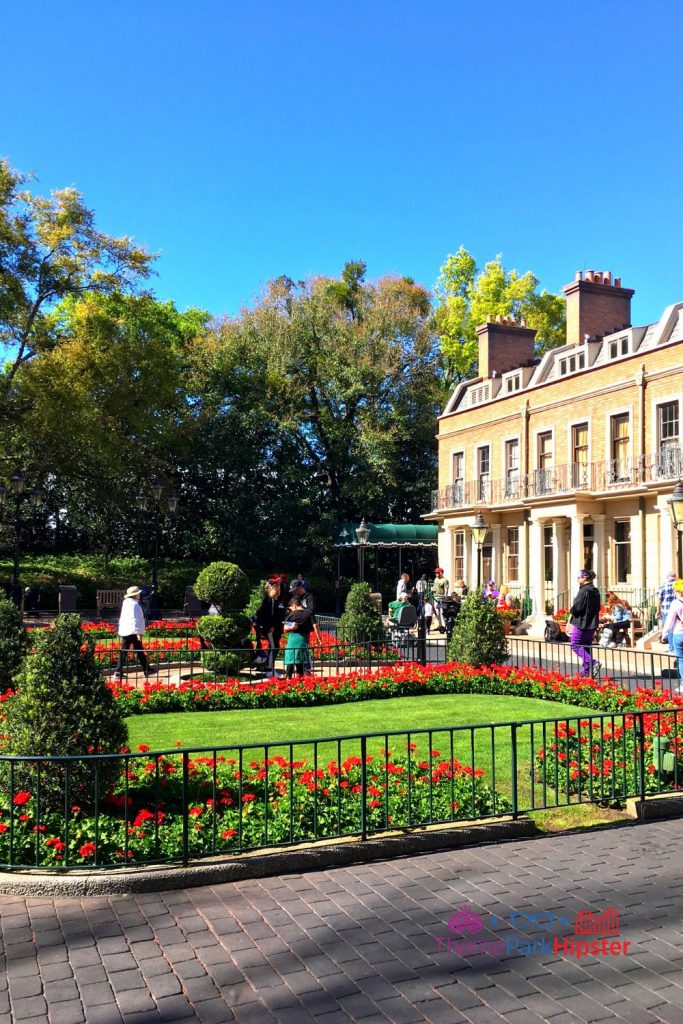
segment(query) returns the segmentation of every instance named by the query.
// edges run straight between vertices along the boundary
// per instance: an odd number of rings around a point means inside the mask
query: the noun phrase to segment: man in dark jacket
[[[593,676],[598,677],[601,665],[592,659],[592,644],[599,621],[599,614],[601,602],[599,591],[593,584],[595,573],[587,569],[582,569],[578,575],[579,589],[571,608],[570,625],[570,647],[578,657],[581,664],[580,673],[583,677]]]
[[[280,589],[279,584],[269,583],[266,589],[266,593],[261,604],[257,610],[254,617],[257,631],[257,641],[261,638],[267,639],[269,649],[267,667],[273,671],[283,631],[283,625],[286,613],[286,608],[280,596]]]

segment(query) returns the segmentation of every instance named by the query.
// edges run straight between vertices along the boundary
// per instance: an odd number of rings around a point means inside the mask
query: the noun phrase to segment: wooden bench
[[[98,590],[96,593],[96,601],[97,615],[100,616],[104,608],[109,608],[118,609],[124,598],[126,592],[122,589],[113,589],[109,590]]]

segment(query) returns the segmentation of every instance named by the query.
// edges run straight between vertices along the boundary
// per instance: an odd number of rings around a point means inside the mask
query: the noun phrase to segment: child
[[[425,625],[426,634],[430,632],[434,613],[434,607],[429,599],[425,599],[423,606]]]
[[[287,639],[284,660],[287,678],[290,679],[295,675],[302,677],[305,669],[309,664],[308,641],[312,628],[310,611],[304,608],[300,598],[294,597],[290,600],[289,610],[284,623],[284,629]]]

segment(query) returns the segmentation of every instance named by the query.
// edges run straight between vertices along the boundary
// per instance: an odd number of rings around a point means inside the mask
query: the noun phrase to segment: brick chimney
[[[487,318],[487,322],[477,327],[479,375],[485,379],[490,379],[494,374],[498,375],[530,364],[534,357],[535,330],[528,328],[525,321],[520,324],[513,320],[499,317],[494,321],[492,317]]]
[[[622,288],[620,278],[615,278],[612,283],[611,273],[588,270],[584,273],[578,271],[574,281],[563,288],[567,304],[567,343],[576,345],[584,342],[586,334],[592,338],[601,337],[631,325],[631,299],[634,293],[633,289]]]

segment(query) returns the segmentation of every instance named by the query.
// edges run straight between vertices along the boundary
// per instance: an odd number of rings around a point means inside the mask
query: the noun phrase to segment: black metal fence
[[[5,869],[65,870],[165,863],[186,864],[192,859],[333,839],[367,838],[384,832],[519,814],[587,803],[619,803],[653,793],[676,792],[683,781],[683,709],[665,709],[655,712],[577,716],[528,721],[340,736],[299,741],[78,757],[0,757],[0,866]]]

